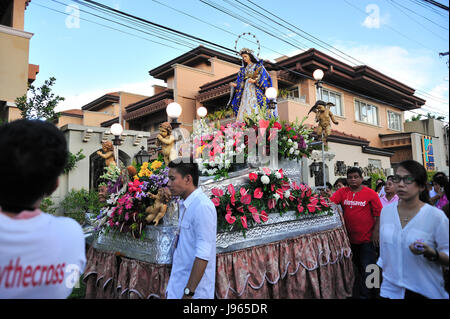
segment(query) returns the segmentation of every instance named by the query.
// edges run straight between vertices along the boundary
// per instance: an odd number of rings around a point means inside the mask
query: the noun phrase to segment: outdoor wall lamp
[[[177,121],[177,120],[179,116],[180,116],[182,112],[182,108],[178,103],[175,102],[169,103],[166,109],[166,112],[168,116],[171,120],[170,123],[172,127],[173,130],[177,128],[182,124]]]
[[[276,103],[277,93],[277,89],[273,87],[266,88],[265,95],[268,100],[268,105],[269,109],[275,109],[277,102]]]
[[[150,154],[146,151],[145,150],[144,146],[141,146],[141,150],[135,155],[136,162],[138,165],[142,165],[145,162],[149,162],[150,156]]]

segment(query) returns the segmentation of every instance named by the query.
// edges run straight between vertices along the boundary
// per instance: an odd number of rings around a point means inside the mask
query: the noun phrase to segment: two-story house
[[[24,31],[24,15],[27,5],[32,0],[4,0],[0,2],[0,101],[0,121],[8,122],[17,119],[21,118],[20,112],[15,105],[15,99],[27,93],[28,84],[34,81],[39,70],[39,65],[29,64],[29,46],[32,33]]]

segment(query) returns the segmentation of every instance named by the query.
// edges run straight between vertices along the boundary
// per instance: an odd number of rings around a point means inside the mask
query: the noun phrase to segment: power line
[[[449,11],[449,7],[446,6],[436,1],[430,0],[422,0],[424,1],[447,11]]]
[[[426,9],[430,12],[434,13],[442,17],[448,19],[448,16],[444,14],[441,10],[439,10],[433,6],[425,2],[423,2],[419,0],[409,0],[412,2],[421,7]]]
[[[443,26],[424,16],[409,8],[404,6],[399,3],[397,3],[398,5],[411,12],[425,19],[431,23],[432,23],[441,28],[447,31],[449,31],[449,29]],[[396,2],[392,0],[390,0],[393,2]]]
[[[444,41],[445,41],[449,40],[442,37],[438,34],[431,30],[415,19],[413,18],[400,8],[401,7],[405,8],[405,9],[414,13],[416,13],[415,12],[404,6],[398,3],[393,0],[389,0],[390,3],[405,15],[415,22],[421,26],[426,30],[433,34],[437,37]],[[448,31],[448,29],[439,25],[438,26]],[[432,22],[435,24],[434,22],[430,20]]]
[[[87,22],[107,28],[116,31],[129,35],[148,41],[153,43],[162,45],[166,47],[178,50],[183,50],[157,41],[151,40],[147,38],[121,30],[107,25],[92,21],[92,20],[87,19],[79,17],[79,19]],[[65,12],[60,11],[56,9],[52,8],[39,4],[35,2],[31,2],[32,5],[41,7],[63,15],[70,16],[70,14]]]
[[[283,69],[291,73],[293,73],[299,75],[303,77],[312,78],[309,76],[307,76],[294,70],[290,70],[284,67],[282,67],[278,66],[279,69]],[[203,39],[201,39],[185,33],[183,33],[183,35],[184,37],[193,38],[197,39],[203,42],[209,42]],[[219,46],[231,51],[235,51],[211,42],[210,41],[210,44],[211,43],[216,46]],[[119,23],[118,22],[107,19],[106,18],[95,15],[96,16],[106,20],[111,21],[115,23]],[[110,28],[117,31],[122,32],[121,30],[116,30],[118,29]],[[385,104],[389,104],[384,101],[380,101]],[[414,111],[409,110],[409,111],[414,113]],[[58,10],[51,9],[51,10],[56,11]],[[373,99],[374,98],[368,97],[367,98]],[[365,97],[364,95],[358,94],[361,95],[363,97]],[[391,105],[397,107],[399,106],[393,105]],[[159,43],[160,44],[164,45],[165,44]],[[66,14],[67,15],[68,14],[64,13],[62,14]],[[341,88],[345,90],[347,89]],[[61,13],[63,12],[58,12]],[[82,19],[85,20],[87,19]],[[173,30],[176,31],[178,30]],[[155,41],[150,41],[153,42]],[[55,1],[57,0],[53,0]]]
[[[124,12],[107,6],[92,0],[82,0],[83,2],[87,2],[96,6],[102,8],[120,15],[128,17],[154,26],[176,34],[190,38],[202,43],[208,44],[226,51],[234,53],[236,52],[233,50],[207,40],[202,39],[198,37],[164,26],[150,21]],[[77,3],[81,1],[76,0]]]

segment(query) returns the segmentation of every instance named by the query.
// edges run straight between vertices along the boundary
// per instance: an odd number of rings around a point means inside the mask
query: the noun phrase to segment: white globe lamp
[[[313,77],[316,81],[320,81],[322,80],[324,76],[324,72],[320,69],[316,69],[313,73]]]
[[[204,107],[202,106],[198,108],[197,111],[197,115],[201,118],[205,117],[207,114],[207,109]]]

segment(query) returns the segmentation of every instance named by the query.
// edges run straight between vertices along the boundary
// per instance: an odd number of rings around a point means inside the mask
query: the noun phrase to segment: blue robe
[[[256,109],[257,105],[260,107],[264,105],[265,98],[265,90],[272,86],[272,79],[266,70],[263,65],[263,60],[260,60],[250,68],[249,66],[245,67],[241,67],[237,77],[235,93],[231,103],[235,116],[237,116],[240,108],[249,109]],[[243,96],[245,96],[245,90],[254,90],[255,92],[246,92],[253,96],[256,93],[256,101],[244,99],[246,101],[243,101]],[[252,78],[257,80],[256,84],[246,83],[248,78]],[[277,109],[271,111],[272,115],[277,116]],[[251,104],[250,106],[242,104],[242,102]]]

